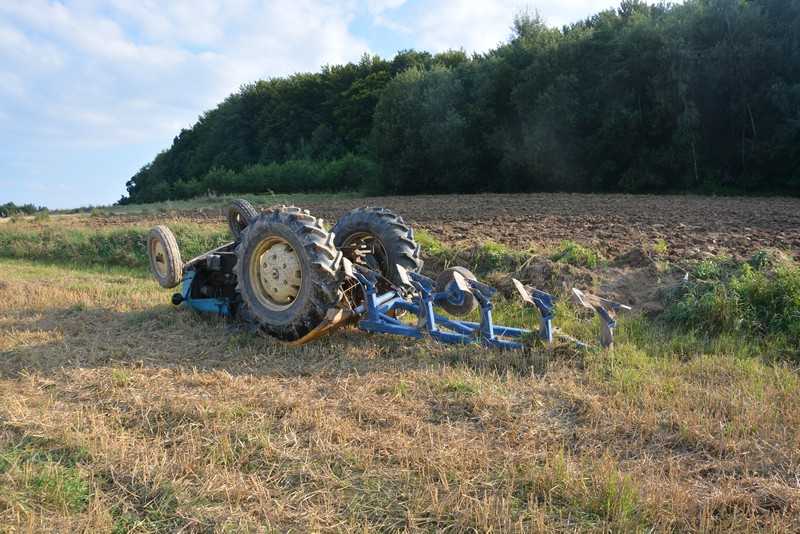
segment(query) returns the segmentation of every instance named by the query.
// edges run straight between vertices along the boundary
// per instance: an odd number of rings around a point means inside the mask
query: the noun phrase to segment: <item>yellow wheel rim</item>
[[[160,240],[154,239],[151,243],[150,248],[151,258],[153,258],[153,265],[156,272],[161,279],[166,278],[168,274],[168,270],[166,258],[166,251]]]
[[[256,297],[267,308],[274,311],[280,311],[289,308],[295,301],[302,285],[302,269],[300,260],[296,252],[288,242],[278,237],[271,237],[259,243],[251,257],[248,269]]]

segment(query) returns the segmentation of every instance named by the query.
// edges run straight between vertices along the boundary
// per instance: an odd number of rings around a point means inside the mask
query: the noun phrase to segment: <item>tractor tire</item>
[[[477,308],[478,304],[473,294],[468,292],[461,292],[460,298],[456,299],[448,298],[438,303],[443,309],[452,315],[458,317],[465,316]],[[471,271],[461,266],[457,266],[444,270],[437,276],[435,288],[435,292],[441,292],[448,291],[452,285],[455,285],[454,273],[458,271],[465,279],[474,281],[477,280]]]
[[[179,285],[183,276],[183,266],[178,245],[173,233],[167,228],[163,226],[154,226],[149,233],[147,243],[147,249],[150,266],[155,278],[163,288],[173,288]]]
[[[307,211],[294,207],[281,207],[268,214],[263,212],[246,229],[236,250],[237,262],[233,270],[237,278],[237,290],[241,296],[245,307],[262,332],[287,342],[297,341],[323,322],[328,310],[336,306],[341,297],[340,288],[343,276],[341,268],[341,254],[334,246],[332,236],[323,228],[321,219],[315,219]]]
[[[258,217],[258,213],[252,205],[247,200],[241,199],[237,199],[230,202],[227,206],[226,213],[227,222],[235,241],[239,241],[244,230],[248,226]]]
[[[413,230],[404,223],[403,219],[385,208],[375,207],[363,207],[352,210],[340,217],[331,231],[334,235],[334,244],[339,248],[360,245],[372,245],[375,249],[373,254],[368,255],[365,259],[370,268],[379,272],[393,284],[399,286],[404,285],[396,266],[400,265],[410,272],[420,272],[424,263],[420,256],[420,247],[414,239]]]

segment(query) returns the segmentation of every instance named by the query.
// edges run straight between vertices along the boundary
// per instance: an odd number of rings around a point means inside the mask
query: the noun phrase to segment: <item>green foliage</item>
[[[443,245],[433,236],[425,230],[419,229],[415,231],[415,239],[425,253],[431,256],[437,256],[442,254],[445,250]]]
[[[34,222],[40,223],[45,222],[50,220],[50,216],[48,211],[38,211],[34,216]]]
[[[356,64],[328,66],[319,71],[247,84],[176,137],[171,148],[160,153],[131,178],[121,203],[142,203],[195,197],[209,191],[236,193],[361,190],[373,194],[556,190],[642,193],[688,191],[709,194],[797,194],[800,184],[800,49],[797,38],[800,7],[797,2],[705,0],[653,5],[636,0],[624,0],[617,9],[609,9],[559,29],[549,27],[537,16],[517,15],[510,40],[484,55],[467,56],[463,51],[448,51],[435,55],[406,49],[390,60],[366,55]],[[336,169],[356,165],[355,171]]]
[[[663,257],[667,252],[667,246],[665,240],[662,238],[657,241],[649,246],[650,250],[659,257]]]
[[[559,248],[551,257],[553,261],[582,267],[595,268],[598,262],[598,256],[597,252],[572,241],[561,241]]]
[[[317,160],[310,157],[288,160],[281,163],[274,162],[267,164],[260,163],[246,166],[238,171],[223,167],[214,166],[199,180],[193,180],[189,182],[176,182],[170,187],[164,181],[159,187],[163,188],[165,198],[184,200],[203,196],[204,192],[212,192],[216,195],[271,194],[276,193],[341,192],[373,189],[378,180],[379,169],[375,163],[366,157],[349,153],[334,159]],[[152,197],[148,202],[156,200]]]
[[[703,332],[718,334],[727,331],[737,331],[749,336],[782,336],[796,346],[800,341],[800,267],[790,260],[776,257],[767,252],[760,252],[748,261],[743,263],[715,260],[704,261],[696,267],[684,287],[669,299],[665,313],[668,322],[678,325],[685,325]]]
[[[467,94],[459,73],[445,67],[437,66],[429,71],[410,69],[397,76],[386,88],[383,96],[375,109],[373,145],[373,156],[381,163],[383,189],[387,192],[409,194],[435,191],[439,193],[473,191],[480,186],[477,182],[475,157],[480,153],[472,151],[469,139],[471,126],[467,116]]]
[[[507,270],[513,263],[512,254],[508,247],[499,243],[489,242],[480,247],[475,253],[475,267],[478,273],[489,273],[496,270]]]
[[[45,207],[36,207],[32,204],[27,204],[19,206],[12,202],[9,202],[4,204],[0,205],[0,217],[10,217],[16,215],[33,215],[40,213],[45,216],[49,210]]]

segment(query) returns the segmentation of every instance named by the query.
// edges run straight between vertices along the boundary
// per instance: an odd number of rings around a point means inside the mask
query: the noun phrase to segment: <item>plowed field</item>
[[[615,266],[591,270],[553,264],[544,255],[532,258],[525,271],[516,274],[527,282],[550,292],[568,291],[571,286],[598,290],[606,296],[655,313],[661,311],[660,290],[682,278],[691,260],[703,260],[719,254],[744,259],[761,250],[775,248],[800,259],[800,199],[680,196],[545,194],[388,197],[306,202],[302,207],[330,222],[349,210],[364,205],[384,206],[401,215],[413,228],[425,230],[443,245],[465,250],[490,242],[501,243],[513,249],[546,253],[558,247],[561,241],[570,240],[591,248],[607,260],[624,259]],[[665,260],[676,266],[671,273],[656,270],[654,259]],[[655,258],[652,250],[664,250]],[[505,289],[512,290],[508,281]]]
[[[611,259],[639,245],[653,244],[663,239],[667,247],[668,258],[673,261],[724,252],[735,257],[746,257],[762,249],[775,247],[796,252],[800,249],[800,198],[765,198],[556,194],[527,194],[523,195],[482,195],[367,198],[332,202],[310,202],[303,206],[319,217],[333,221],[338,215],[360,205],[380,205],[395,211],[416,227],[423,228],[445,244],[470,246],[488,241],[498,242],[517,248],[549,248],[563,240],[571,240],[590,246]]]

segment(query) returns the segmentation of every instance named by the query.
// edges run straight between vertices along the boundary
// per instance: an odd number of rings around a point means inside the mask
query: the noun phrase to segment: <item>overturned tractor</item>
[[[434,280],[420,274],[423,263],[412,229],[398,216],[384,208],[367,207],[355,209],[340,217],[330,232],[325,229],[321,221],[298,207],[282,207],[260,214],[248,201],[239,199],[227,205],[226,216],[234,241],[183,263],[175,236],[166,226],[156,226],[149,232],[147,250],[154,277],[166,289],[182,285],[181,291],[173,295],[171,303],[243,320],[255,330],[291,344],[301,344],[324,336],[346,324],[355,323],[360,330],[422,338],[428,337],[447,343],[478,343],[506,348],[521,348],[524,339],[532,336],[551,343],[554,335],[569,339],[580,346],[587,347],[552,327],[555,297],[514,280],[522,299],[534,309],[540,325],[536,331],[494,325],[492,316],[494,288],[480,282],[467,268],[455,267],[443,271]],[[581,304],[596,311],[601,320],[600,347],[612,346],[616,313],[630,307],[572,289]],[[463,318],[478,309],[479,322],[467,321]]]

